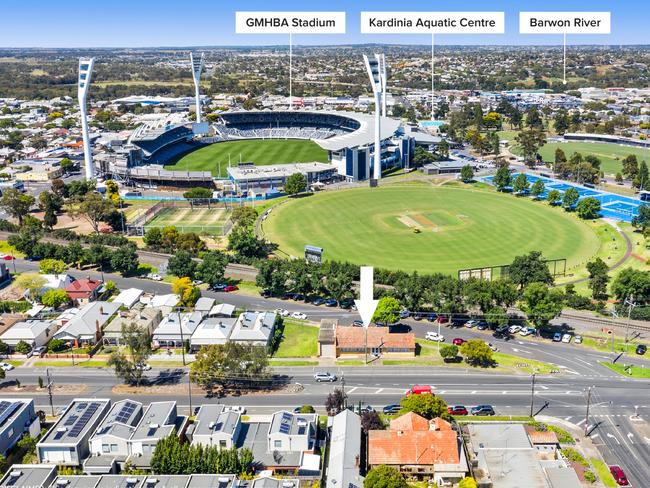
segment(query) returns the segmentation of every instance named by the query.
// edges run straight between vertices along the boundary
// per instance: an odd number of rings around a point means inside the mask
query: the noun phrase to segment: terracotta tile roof
[[[540,444],[558,444],[559,442],[556,433],[551,431],[537,431],[532,428],[529,430],[527,426],[528,435],[530,440],[533,445]]]
[[[101,286],[102,282],[100,280],[86,279],[80,279],[68,284],[65,288],[65,290],[71,298],[82,298],[90,296],[92,293],[94,291]]]
[[[407,333],[390,333],[387,327],[368,327],[368,348],[374,348],[383,347],[415,349],[415,334],[411,332]],[[336,339],[338,347],[364,347],[365,340],[364,335],[364,329],[361,327],[340,326],[336,328]]]
[[[458,464],[460,460],[459,445],[456,433],[452,429],[449,423],[441,419],[435,419],[430,422],[417,414],[409,413],[391,421],[389,431],[373,430],[369,432],[369,440],[368,457],[370,465],[388,464],[393,465],[421,465],[444,464]]]

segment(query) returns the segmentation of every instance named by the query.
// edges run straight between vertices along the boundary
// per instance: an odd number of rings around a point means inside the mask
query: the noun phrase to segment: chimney
[[[104,310],[103,306],[100,306],[100,314],[103,315],[104,315]]]
[[[101,331],[100,327],[99,320],[97,320],[95,321],[96,331],[96,338],[98,341],[101,337]]]

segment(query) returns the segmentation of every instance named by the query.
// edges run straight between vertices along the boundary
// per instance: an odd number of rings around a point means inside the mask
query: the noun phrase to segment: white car
[[[305,320],[307,319],[307,315],[303,313],[299,312],[293,312],[291,315],[292,318],[301,320]]]
[[[522,327],[518,325],[511,325],[508,330],[512,334],[514,334],[522,330]]]
[[[235,412],[240,414],[243,415],[246,413],[246,409],[244,407],[240,406],[228,406],[224,407],[224,412]]]
[[[437,333],[437,332],[430,331],[426,333],[425,338],[427,340],[438,342],[444,342],[444,340],[445,340],[443,335]]]
[[[536,332],[536,330],[534,328],[530,327],[525,327],[521,329],[519,333],[522,336],[526,336],[537,333]]]
[[[470,320],[465,323],[465,327],[470,328],[472,328],[479,324],[477,320]]]
[[[204,281],[200,280],[196,279],[198,280],[193,280],[192,282],[193,286],[199,286],[204,283],[202,282]]]
[[[5,371],[10,371],[14,369],[14,366],[8,363],[2,362],[0,364],[0,369],[1,369]]]
[[[486,342],[486,344],[493,352],[497,352],[498,350],[498,348],[496,346],[489,342]]]
[[[158,274],[154,273],[150,273],[146,275],[146,278],[150,279],[154,281],[162,281],[162,277]]]
[[[574,343],[576,344],[580,344],[582,343],[583,339],[581,335],[576,335],[574,339]]]
[[[146,363],[142,363],[138,364],[139,369],[140,369],[143,371],[149,371],[152,369],[151,365],[150,365]]]
[[[572,335],[570,334],[564,334],[562,337],[562,342],[565,343],[570,343],[572,338]]]

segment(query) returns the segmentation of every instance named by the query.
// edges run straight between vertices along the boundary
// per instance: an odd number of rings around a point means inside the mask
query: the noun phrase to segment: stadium
[[[285,110],[281,111],[236,111],[222,113],[216,123],[184,125],[164,121],[153,124],[144,124],[134,131],[125,147],[101,170],[105,173],[123,180],[153,185],[192,186],[212,183],[213,177],[227,176],[234,194],[254,190],[257,194],[277,190],[289,174],[299,171],[306,175],[310,183],[335,179],[350,181],[367,180],[374,170],[374,119],[373,115],[350,112]],[[381,171],[394,167],[408,168],[416,144],[436,144],[440,139],[410,127],[405,127],[399,120],[381,116]],[[231,144],[242,141],[249,141],[235,150]]]

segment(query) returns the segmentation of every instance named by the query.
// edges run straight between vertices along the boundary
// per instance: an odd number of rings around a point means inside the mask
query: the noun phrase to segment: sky
[[[122,47],[278,45],[288,43],[288,36],[235,34],[235,10],[268,11],[330,10],[347,12],[347,33],[327,35],[294,35],[294,44],[307,45],[376,43],[401,44],[426,44],[431,41],[428,35],[367,35],[359,33],[359,11],[487,11],[504,11],[506,22],[505,34],[491,35],[436,35],[436,44],[493,45],[555,45],[563,43],[560,35],[523,35],[518,33],[518,11],[611,11],[612,27],[610,35],[567,35],[567,44],[650,44],[647,0],[521,0],[493,1],[477,0],[407,0],[400,2],[393,0],[356,1],[328,0],[228,0],[0,0],[0,47]]]

